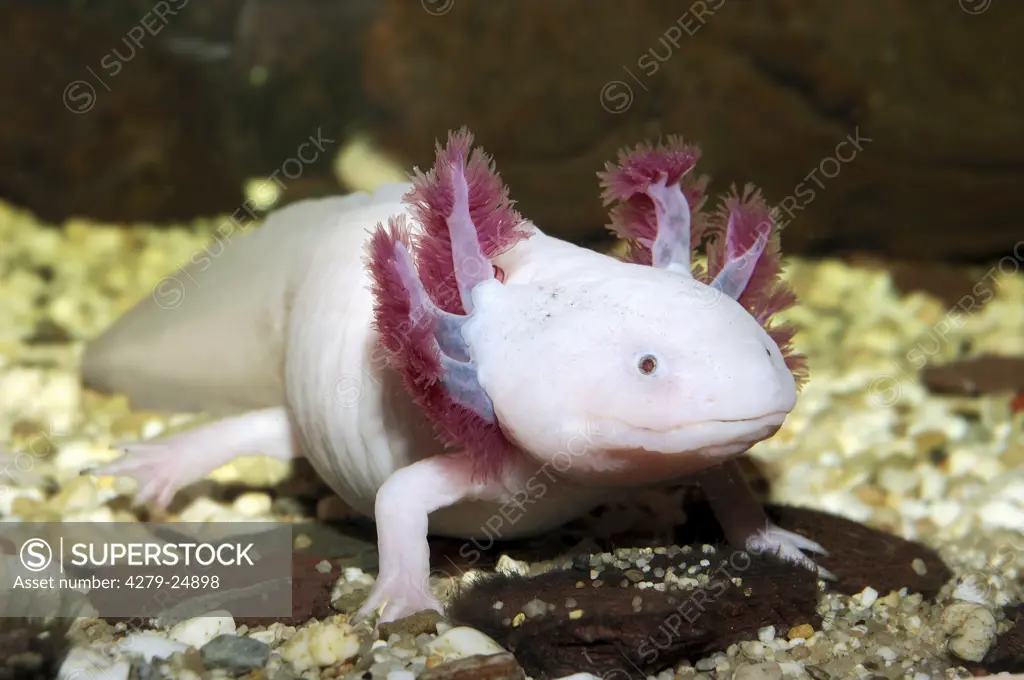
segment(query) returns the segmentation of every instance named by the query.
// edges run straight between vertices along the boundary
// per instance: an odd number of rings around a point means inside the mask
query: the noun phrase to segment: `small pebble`
[[[783,672],[781,666],[775,662],[766,662],[754,665],[750,664],[745,664],[738,666],[733,675],[731,680],[782,680],[783,676]]]
[[[271,512],[272,504],[272,499],[268,494],[260,492],[246,492],[238,496],[232,504],[232,508],[241,515],[251,518],[266,516]]]
[[[460,626],[451,629],[431,642],[428,646],[428,651],[433,654],[439,654],[446,658],[493,654],[501,653],[506,651],[494,640],[480,631],[470,627]]]
[[[215,637],[203,646],[200,651],[204,664],[209,668],[220,668],[235,673],[240,673],[263,668],[268,662],[270,655],[270,647],[265,643],[251,637],[223,634]]]
[[[406,670],[395,670],[387,673],[386,680],[416,680],[416,676],[413,672]]]
[[[297,631],[294,636],[280,647],[281,656],[300,672],[313,668],[328,666],[348,661],[358,653],[360,645],[358,637],[347,622],[342,622],[336,617],[332,617],[322,622],[315,621]]]
[[[986,608],[977,604],[966,602],[954,602],[943,611],[940,622],[944,632],[949,636],[947,643],[949,650],[959,658],[980,663],[997,637],[997,625],[994,615]]]
[[[813,635],[814,631],[813,627],[809,624],[804,623],[790,628],[787,635],[789,640],[793,640],[799,638],[805,639],[809,638]]]
[[[871,607],[878,598],[879,593],[869,586],[852,597],[851,600],[854,606],[866,609]]]
[[[147,662],[151,662],[155,659],[165,659],[178,652],[183,652],[188,649],[188,645],[179,641],[173,640],[153,632],[142,632],[128,635],[118,642],[118,646],[126,655],[137,655]]]
[[[124,658],[111,658],[97,650],[86,648],[72,648],[64,660],[57,674],[57,680],[128,680],[132,665]]]
[[[217,612],[210,615],[188,619],[173,626],[168,633],[169,638],[198,649],[220,634],[234,634],[236,627],[233,618],[225,612]]]
[[[419,680],[469,680],[473,679],[484,680],[525,680],[525,673],[511,653],[503,652],[495,654],[475,655],[446,662],[428,670],[421,674]]]

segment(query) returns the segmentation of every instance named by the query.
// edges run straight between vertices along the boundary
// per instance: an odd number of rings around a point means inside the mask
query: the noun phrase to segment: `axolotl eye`
[[[638,362],[638,370],[644,375],[652,375],[657,369],[658,363],[656,357],[650,354],[646,354],[641,356]]]

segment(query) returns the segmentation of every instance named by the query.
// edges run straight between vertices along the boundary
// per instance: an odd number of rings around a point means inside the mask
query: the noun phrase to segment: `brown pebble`
[[[855,489],[854,493],[857,498],[867,505],[875,507],[885,506],[887,494],[876,486],[868,484],[859,486]]]
[[[379,624],[380,639],[387,640],[395,633],[415,637],[424,633],[432,634],[436,632],[437,623],[443,620],[441,614],[433,610],[424,610],[395,621]]]
[[[419,680],[524,680],[526,674],[513,655],[507,652],[488,655],[475,655],[451,661],[432,667],[428,666],[428,670],[419,675]]]
[[[814,628],[809,624],[803,624],[791,627],[788,632],[788,639],[791,640],[798,638],[808,639],[814,634]]]
[[[11,433],[12,439],[20,441],[26,439],[45,433],[47,429],[42,423],[32,420],[19,420],[14,422],[11,428]]]
[[[435,654],[427,657],[425,661],[425,667],[430,670],[439,666],[443,663],[443,657]]]

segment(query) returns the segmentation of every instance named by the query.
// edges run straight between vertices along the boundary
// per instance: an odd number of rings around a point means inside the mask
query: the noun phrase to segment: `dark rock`
[[[424,633],[435,633],[437,624],[442,618],[440,614],[433,610],[425,610],[395,621],[382,623],[379,625],[380,639],[387,640],[395,633],[415,637]]]
[[[769,515],[780,526],[816,541],[830,551],[830,556],[813,556],[816,562],[836,574],[838,580],[829,586],[847,595],[855,594],[870,586],[882,595],[906,587],[909,592],[921,593],[925,598],[932,599],[953,574],[936,552],[922,545],[841,517],[809,509],[780,506],[768,506]],[[914,565],[919,559],[918,568],[924,573],[918,573]]]
[[[148,34],[138,47],[127,38],[129,28],[140,30],[139,21],[148,9],[134,16],[130,24],[107,21],[78,7],[65,9],[6,2],[0,10],[0,102],[0,153],[7,161],[0,169],[0,197],[29,209],[47,221],[59,222],[74,216],[119,221],[182,220],[234,211],[242,202],[242,177],[234,167],[218,114],[196,64],[175,57]]]
[[[658,582],[652,570],[668,566],[668,557],[654,555],[649,564],[651,571],[606,569],[599,576],[601,587],[592,585],[589,556],[577,555],[566,561],[572,568],[535,577],[495,576],[456,593],[447,612],[453,621],[481,629],[515,654],[529,675],[549,679],[577,671],[630,675],[654,674],[684,659],[692,662],[739,640],[754,639],[759,628],[773,624],[780,632],[804,623],[819,629],[817,581],[809,571],[780,562],[772,555],[757,556],[722,546],[713,555],[704,555],[700,547],[706,544],[723,546],[724,537],[708,506],[699,502],[686,505],[687,523],[676,530],[675,543],[694,546],[694,551],[674,558],[690,566],[705,558],[711,561],[708,584],[686,596],[636,588],[635,580]],[[850,596],[870,586],[881,594],[904,587],[931,599],[953,575],[935,552],[923,546],[840,517],[808,509],[768,505],[768,514],[777,525],[823,544],[832,554],[814,557],[817,563],[835,573],[839,579],[826,586]],[[555,611],[511,625],[512,620],[534,600],[555,605]],[[652,546],[649,542],[616,535],[612,543],[617,546]],[[536,559],[528,549],[516,550],[501,549],[518,559]],[[641,607],[634,610],[633,597],[641,596]],[[574,609],[581,610],[576,619],[568,616]],[[739,586],[731,578],[740,577]]]
[[[265,643],[252,637],[223,634],[214,638],[204,645],[200,650],[203,662],[207,668],[221,668],[233,673],[241,673],[263,668],[269,660],[270,654],[270,647]]]
[[[1005,392],[1024,392],[1024,358],[1018,357],[989,355],[935,366],[926,366],[922,373],[923,382],[932,393],[940,394],[973,396]]]
[[[697,168],[711,175],[713,192],[748,180],[762,187],[771,203],[781,204],[788,225],[782,246],[787,253],[877,252],[909,259],[975,260],[1008,255],[1020,240],[1019,217],[1024,211],[1024,134],[1014,102],[1024,99],[1024,85],[1013,66],[1024,60],[1024,4],[987,2],[985,12],[971,15],[956,3],[904,3],[890,9],[881,25],[874,9],[856,0],[668,3],[651,0],[564,0],[552,3],[524,3],[513,0],[435,3],[434,13],[406,0],[384,0],[368,42],[366,90],[379,110],[371,126],[387,150],[422,167],[430,164],[434,140],[465,123],[492,155],[521,211],[551,233],[581,241],[601,237],[608,217],[598,198],[596,173],[622,146],[676,132],[702,145],[705,154]],[[859,148],[837,144],[860,137]]]
[[[527,673],[540,680],[586,671],[596,675],[621,674],[640,679],[685,660],[693,661],[743,639],[756,639],[757,629],[770,624],[782,630],[807,622],[818,627],[816,579],[809,571],[787,567],[769,558],[728,550],[706,555],[699,549],[670,558],[666,555],[651,555],[647,573],[633,568],[622,570],[606,565],[595,581],[589,569],[557,571],[530,578],[496,575],[454,595],[447,612],[453,621],[482,630],[515,654]],[[639,582],[662,583],[653,570],[676,565],[676,574],[684,574],[690,566],[709,577],[702,587],[665,593],[635,585]],[[535,600],[554,606],[538,614]],[[702,559],[710,560],[711,567],[699,567]],[[528,613],[521,622],[518,613]]]
[[[447,662],[425,671],[419,676],[419,680],[524,680],[525,674],[523,669],[511,653],[499,653],[488,655],[474,655]]]
[[[108,220],[165,222],[233,212],[242,205],[242,182],[249,177],[274,177],[282,191],[282,202],[339,191],[330,160],[341,144],[334,144],[312,162],[303,161],[302,173],[285,175],[282,166],[312,134],[340,141],[363,110],[362,83],[363,37],[377,3],[372,0],[325,3],[320,0],[207,0],[203,3],[100,0],[83,5],[75,0],[49,0],[38,3],[10,3],[0,16],[3,109],[0,148],[11,162],[0,170],[0,195],[55,223],[74,215]]]

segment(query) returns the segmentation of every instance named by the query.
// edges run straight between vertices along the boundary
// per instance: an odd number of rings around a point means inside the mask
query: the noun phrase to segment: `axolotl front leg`
[[[379,621],[390,621],[427,609],[444,610],[431,592],[429,583],[430,567],[427,537],[430,513],[465,501],[486,500],[498,501],[510,497],[508,475],[514,466],[506,465],[501,474],[482,475],[472,452],[459,452],[425,458],[392,473],[377,492],[374,509],[378,538],[379,571],[374,587],[357,615],[362,619],[383,606]],[[451,241],[454,270],[464,315],[446,312],[434,303],[420,279],[410,252],[403,241],[393,241],[386,266],[399,281],[407,297],[412,317],[426,320],[434,330],[429,349],[440,359],[440,383],[453,401],[487,423],[495,423],[494,405],[479,383],[471,351],[462,333],[463,326],[473,317],[473,290],[482,284],[500,285],[494,278],[492,266],[482,251],[470,212],[467,181],[461,161],[452,168],[452,209],[445,219]]]
[[[826,549],[816,542],[781,528],[770,521],[762,505],[747,483],[741,466],[737,460],[729,460],[721,465],[706,469],[698,474],[699,483],[730,544],[744,547],[755,554],[772,553],[789,562],[801,565],[827,579],[836,579],[832,572],[816,564],[803,551],[825,555],[829,554]]]

